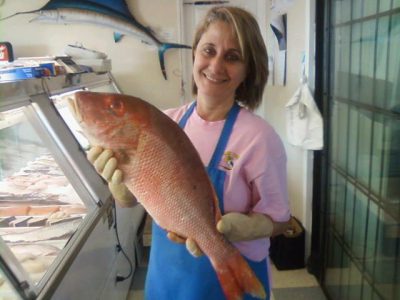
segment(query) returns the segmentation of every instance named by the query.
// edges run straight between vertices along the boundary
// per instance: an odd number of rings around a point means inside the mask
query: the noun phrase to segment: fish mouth
[[[78,107],[78,104],[75,98],[71,97],[69,97],[67,102],[70,110],[78,123],[81,123],[83,120],[83,116],[82,116]]]

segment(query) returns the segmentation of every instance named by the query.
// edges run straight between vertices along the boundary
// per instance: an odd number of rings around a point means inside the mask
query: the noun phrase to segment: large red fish
[[[92,145],[97,145],[113,150],[118,161],[118,168],[124,173],[124,182],[128,188],[137,198],[156,223],[162,228],[186,238],[192,238],[209,259],[216,272],[227,299],[242,299],[243,294],[248,293],[263,300],[266,296],[265,290],[247,263],[236,249],[216,229],[216,224],[221,217],[217,197],[205,169],[197,152],[183,130],[171,119],[149,103],[135,97],[118,94],[112,94],[88,92],[77,92],[72,106],[75,115]]]

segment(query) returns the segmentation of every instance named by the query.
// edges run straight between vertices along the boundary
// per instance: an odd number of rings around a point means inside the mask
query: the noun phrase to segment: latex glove
[[[88,151],[87,156],[88,160],[92,163],[98,173],[108,182],[108,186],[112,195],[117,202],[123,207],[130,207],[134,206],[137,202],[134,196],[128,189],[122,181],[123,177],[121,170],[117,169],[117,161],[115,157],[113,157],[113,152],[108,149],[104,149],[98,146],[94,146]]]
[[[224,214],[221,219],[217,224],[217,230],[224,234],[226,238],[232,242],[253,240],[271,236],[273,232],[274,227],[273,222],[269,217],[263,214],[259,213],[252,213],[248,215],[235,212]]]

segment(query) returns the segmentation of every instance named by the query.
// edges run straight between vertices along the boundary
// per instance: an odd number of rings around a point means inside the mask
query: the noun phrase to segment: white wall
[[[314,26],[312,21],[310,27],[310,17],[309,12],[313,4],[313,0],[295,0],[294,3],[287,12],[287,74],[285,86],[274,86],[268,85],[265,90],[264,96],[266,117],[279,133],[284,143],[288,159],[288,181],[289,197],[292,213],[296,217],[302,222],[306,230],[306,256],[309,256],[311,227],[312,181],[312,169],[313,165],[312,160],[313,151],[307,151],[288,143],[286,131],[285,106],[299,86],[301,73],[301,63],[304,52],[311,57],[309,64],[313,67],[314,65],[313,61],[314,57],[313,53],[312,42],[310,44],[310,35],[313,39],[313,34],[308,29]],[[313,72],[310,72],[310,76],[313,77]],[[313,82],[313,78],[310,78],[310,82]]]
[[[181,88],[181,64],[180,51],[191,51],[189,50],[172,50],[166,54],[166,66],[168,81],[164,80],[160,71],[157,53],[154,48],[144,44],[132,37],[126,35],[120,43],[114,43],[111,29],[90,25],[68,25],[28,23],[35,15],[20,15],[0,23],[0,40],[11,42],[14,49],[15,57],[38,56],[63,54],[64,45],[80,42],[86,47],[107,53],[113,64],[112,72],[123,92],[132,95],[145,99],[161,109],[180,105],[182,93]],[[266,86],[264,98],[264,114],[268,120],[277,130],[284,142],[288,158],[288,175],[290,203],[293,215],[299,218],[305,226],[308,240],[306,249],[309,249],[309,235],[311,231],[311,196],[310,191],[312,180],[312,152],[304,151],[287,143],[285,117],[285,104],[299,86],[301,60],[304,51],[309,51],[309,33],[307,29],[309,4],[316,0],[295,0],[288,12],[288,24],[287,79],[286,86]],[[146,26],[150,26],[159,36],[164,35],[168,41],[179,42],[180,35],[178,12],[179,0],[126,0],[135,18]],[[0,17],[4,17],[17,12],[38,9],[48,1],[42,0],[33,1],[15,0],[7,0],[0,8]]]
[[[107,53],[112,62],[113,74],[123,92],[132,95],[142,98],[156,105],[162,109],[179,105],[181,93],[181,77],[180,51],[191,51],[189,50],[169,50],[165,56],[168,81],[164,80],[160,70],[157,52],[153,47],[144,44],[133,37],[127,35],[118,43],[114,43],[113,30],[93,25],[74,25],[48,24],[28,22],[36,16],[31,14],[29,15],[19,15],[7,20],[0,22],[0,40],[12,43],[15,57],[58,55],[64,54],[63,49],[68,44],[82,43],[85,47]],[[159,36],[165,35],[169,41],[179,42],[179,23],[177,13],[177,0],[126,0],[136,19],[146,26],[150,26]],[[0,8],[0,17],[5,17],[16,12],[34,10],[43,6],[48,1],[42,0],[31,1],[17,0],[6,0]]]

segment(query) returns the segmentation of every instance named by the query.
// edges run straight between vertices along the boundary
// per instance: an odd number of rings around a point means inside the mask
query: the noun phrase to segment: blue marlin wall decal
[[[159,61],[162,73],[165,79],[167,79],[164,60],[164,55],[166,51],[172,48],[185,48],[190,49],[191,47],[186,45],[174,43],[163,42],[158,39],[150,28],[146,27],[137,21],[131,13],[125,1],[123,0],[51,0],[42,7],[36,10],[22,12],[18,12],[10,16],[0,19],[0,21],[7,19],[20,14],[28,14],[35,13],[39,15],[31,21],[67,24],[78,23],[82,23],[100,25],[114,29],[114,41],[119,42],[123,35],[131,35],[139,39],[145,43],[156,46],[158,50]]]

